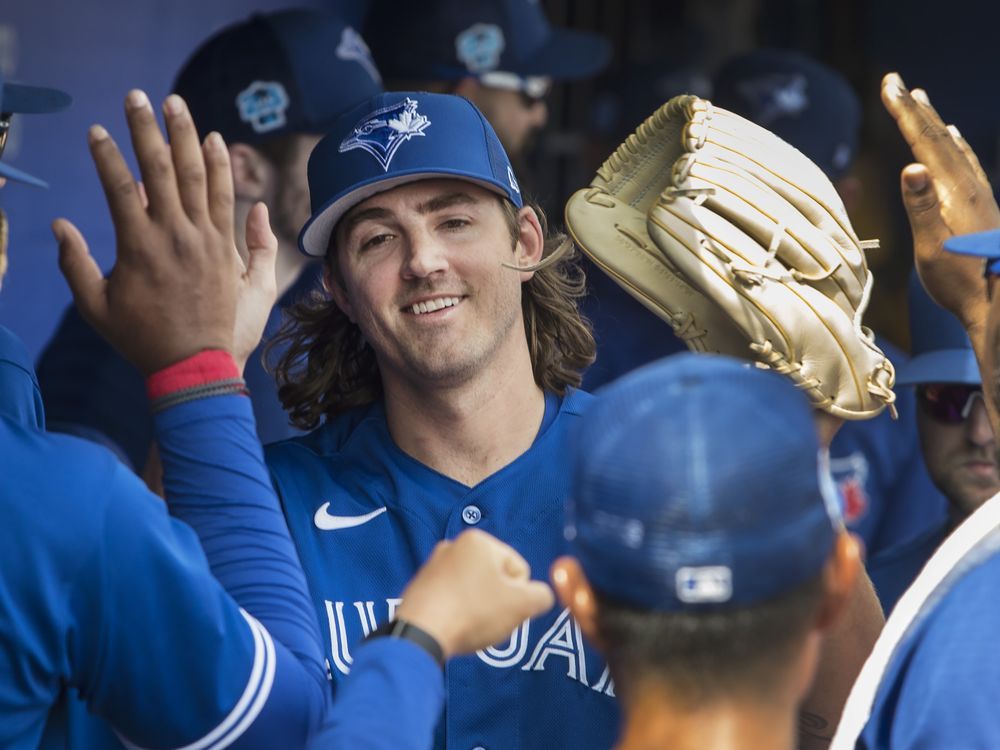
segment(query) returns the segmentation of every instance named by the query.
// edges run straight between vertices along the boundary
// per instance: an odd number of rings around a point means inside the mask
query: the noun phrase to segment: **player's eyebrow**
[[[417,205],[416,210],[421,214],[428,214],[458,205],[477,205],[480,201],[470,194],[460,191],[456,191],[431,198]],[[337,231],[347,240],[357,225],[367,220],[387,219],[391,217],[391,212],[381,207],[371,207],[348,213],[341,221]]]
[[[363,221],[369,220],[388,219],[392,214],[386,209],[378,207],[372,207],[348,213],[348,215],[341,219],[340,225],[337,230],[343,238],[348,239],[355,227]]]
[[[433,197],[422,203],[417,206],[417,211],[422,214],[430,213],[445,209],[457,205],[475,205],[479,203],[477,199],[468,193],[457,191],[455,192]]]

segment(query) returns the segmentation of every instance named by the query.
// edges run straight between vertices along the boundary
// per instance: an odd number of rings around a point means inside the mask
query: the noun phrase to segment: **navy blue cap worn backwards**
[[[319,257],[326,256],[331,234],[342,216],[354,206],[374,195],[400,185],[424,179],[446,177],[467,180],[507,198],[519,209],[523,204],[519,187],[509,160],[492,127],[472,103],[459,96],[421,92],[386,92],[360,104],[339,118],[327,136],[316,146],[309,159],[308,174],[312,214],[299,235],[299,248],[306,254]]]
[[[598,34],[551,27],[538,0],[438,0],[402,3],[386,0],[375,4],[365,28],[376,60],[386,77],[404,80],[457,80],[469,76],[478,77],[488,85],[499,85],[503,81],[490,82],[489,76],[499,73],[525,78],[575,79],[596,73],[608,63],[611,50],[610,43]]]
[[[786,378],[727,357],[687,354],[665,358],[623,377],[600,391],[581,419],[576,437],[571,492],[567,506],[566,533],[571,553],[578,558],[591,584],[601,593],[634,606],[661,612],[747,606],[779,595],[819,573],[830,555],[841,523],[836,490],[829,474],[825,451],[820,451],[809,402]]]
[[[856,154],[861,123],[861,104],[850,84],[840,73],[813,59],[792,51],[769,49],[760,49],[732,58],[722,67],[715,78],[711,99],[716,105],[737,113],[771,131],[801,151],[819,166],[830,179],[837,179],[848,171]]]
[[[341,112],[382,90],[381,79],[362,36],[333,14],[314,10],[288,10],[252,17],[244,22],[226,28],[202,44],[184,65],[172,87],[187,103],[202,136],[215,129],[228,142],[257,143],[286,133],[325,133]]]
[[[48,113],[62,110],[68,107],[72,101],[69,95],[57,89],[19,84],[5,81],[0,70],[0,111],[3,115]],[[0,178],[5,178],[41,187],[48,187],[45,182],[7,164],[0,160]],[[10,122],[4,116],[0,121],[0,145],[5,143]],[[2,147],[0,147],[0,157],[2,157]]]
[[[981,382],[980,370],[967,333],[957,318],[934,302],[923,287],[917,275],[914,271],[909,279],[908,300],[912,358],[896,368],[896,383],[900,385],[913,385],[931,383],[957,383],[974,385]]]
[[[986,275],[1000,275],[1000,229],[995,229],[982,232],[956,236],[945,241],[943,246],[946,250],[954,253],[981,257],[986,259],[984,271]]]

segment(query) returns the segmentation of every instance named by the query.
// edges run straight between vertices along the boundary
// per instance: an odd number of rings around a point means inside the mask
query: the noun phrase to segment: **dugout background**
[[[905,285],[911,261],[908,232],[898,195],[898,172],[907,159],[904,144],[878,101],[878,83],[884,71],[898,69],[909,85],[925,87],[945,120],[955,123],[974,147],[996,186],[1000,182],[1000,58],[996,53],[1000,13],[998,4],[972,0],[952,0],[947,4],[923,0],[542,0],[553,23],[606,33],[616,47],[610,68],[597,79],[556,88],[550,100],[550,127],[536,145],[533,174],[526,179],[555,220],[566,197],[589,180],[600,161],[662,100],[687,90],[707,96],[710,73],[728,56],[760,45],[797,49],[836,67],[848,77],[864,102],[865,118],[861,152],[854,169],[866,188],[862,208],[852,216],[859,237],[880,237],[883,248],[868,255],[878,283],[866,322],[906,348]],[[143,87],[156,102],[165,96],[178,66],[197,44],[215,30],[254,11],[290,7],[337,7],[356,22],[364,15],[364,1],[274,0],[106,0],[72,3],[43,0],[12,2],[0,6],[0,67],[8,79],[64,88],[74,96],[73,108],[57,115],[16,117],[4,159],[51,182],[48,192],[14,184],[0,191],[0,204],[11,218],[10,270],[0,294],[0,322],[22,336],[34,356],[48,339],[70,297],[56,268],[56,249],[47,225],[57,216],[67,216],[80,226],[105,269],[113,258],[113,233],[86,146],[86,127],[100,121],[121,144],[128,140],[120,105],[128,88]]]

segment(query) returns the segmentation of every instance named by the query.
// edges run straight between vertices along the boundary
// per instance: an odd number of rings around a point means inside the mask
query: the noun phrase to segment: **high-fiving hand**
[[[228,151],[220,135],[212,132],[202,144],[184,101],[174,94],[166,99],[163,108],[169,142],[165,141],[147,96],[136,89],[127,95],[125,110],[143,184],[136,182],[118,148],[105,129],[97,124],[89,130],[89,146],[107,199],[116,234],[116,262],[108,277],[103,276],[78,228],[63,218],[52,225],[60,250],[60,266],[83,317],[144,374],[151,373],[208,348],[230,351],[241,366],[261,335],[276,294],[274,272],[277,242],[269,226],[266,206],[257,203],[248,216],[246,230],[248,261],[244,266],[234,241],[234,191]]]

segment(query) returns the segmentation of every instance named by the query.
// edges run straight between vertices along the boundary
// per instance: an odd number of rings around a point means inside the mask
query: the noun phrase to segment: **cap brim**
[[[944,241],[944,247],[947,251],[958,254],[969,255],[988,259],[987,268],[988,273],[1000,274],[1000,229],[956,236]]]
[[[896,368],[896,385],[913,385],[929,383],[957,383],[974,385],[981,383],[980,370],[974,354],[971,349],[951,349],[929,352],[916,356]]]
[[[48,188],[48,183],[27,173],[13,167],[0,161],[0,178],[5,178],[43,188]]]
[[[71,104],[72,98],[66,93],[60,90],[46,87],[31,86],[7,82],[3,84],[0,100],[0,111],[11,113],[47,113],[63,110]]]
[[[548,40],[540,47],[538,52],[510,71],[521,76],[547,76],[554,79],[567,80],[581,78],[597,73],[608,64],[611,54],[611,43],[600,34],[557,28],[553,28]]]
[[[379,178],[370,180],[340,196],[335,196],[307,221],[299,235],[299,248],[302,253],[314,257],[325,257],[329,244],[331,235],[340,219],[354,206],[375,195],[405,184],[426,179],[453,178],[473,183],[510,200],[510,195],[498,185],[457,171],[443,170],[416,170],[411,172],[398,174],[391,178]]]

